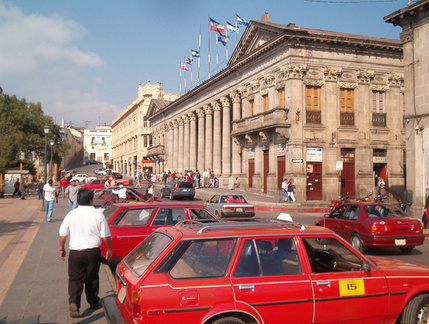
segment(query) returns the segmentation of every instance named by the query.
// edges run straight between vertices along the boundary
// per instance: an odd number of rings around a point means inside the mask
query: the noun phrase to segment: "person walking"
[[[19,197],[21,197],[20,184],[20,182],[18,178],[14,184],[14,191],[12,195],[12,197],[13,199],[16,193]]]
[[[288,195],[288,191],[287,191],[289,183],[288,182],[287,178],[285,178],[282,183],[282,187],[280,196],[278,200],[278,202],[281,202],[283,199],[284,196],[284,201],[287,201]]]
[[[287,201],[290,202],[295,202],[294,192],[296,187],[295,187],[293,178],[290,178],[288,183],[287,192],[288,196],[287,197]]]
[[[141,185],[141,173],[139,172],[137,172],[135,176],[135,182],[136,180],[135,187],[136,188],[142,188]]]
[[[196,170],[195,174],[194,175],[194,180],[196,189],[199,189],[200,187],[201,174],[200,174],[199,170]]]
[[[60,180],[59,184],[61,189],[61,193],[63,197],[65,197],[65,193],[66,189],[68,186],[68,181],[64,178],[66,177],[62,177]]]
[[[43,199],[43,188],[45,184],[43,183],[41,179],[39,179],[37,184],[38,194],[39,200]]]
[[[202,175],[203,180],[203,184],[204,188],[207,188],[209,185],[210,173],[209,169],[205,169]]]
[[[76,181],[77,180],[73,179],[70,184],[66,189],[64,194],[64,198],[69,200],[69,209],[70,211],[78,207],[77,199],[77,195],[79,190],[79,188],[76,183]]]
[[[43,190],[44,205],[48,222],[52,222],[53,210],[54,204],[57,199],[57,189],[54,185],[53,187],[53,183],[52,179],[49,179],[47,184],[44,185]]]
[[[69,235],[68,279],[69,309],[70,317],[75,318],[80,317],[81,296],[85,286],[85,291],[86,299],[89,304],[91,309],[97,309],[99,306],[99,272],[101,260],[101,238],[105,242],[107,249],[105,259],[109,261],[112,255],[111,246],[111,240],[109,228],[105,218],[101,211],[93,207],[93,191],[83,188],[78,190],[78,195],[77,199],[79,206],[68,213],[61,224],[59,231],[59,258],[64,261],[66,256],[65,245]]]

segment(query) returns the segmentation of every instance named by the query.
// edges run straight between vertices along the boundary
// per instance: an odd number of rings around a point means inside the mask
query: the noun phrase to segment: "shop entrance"
[[[352,198],[355,198],[355,149],[341,149],[341,160],[343,163],[343,169],[341,172],[341,184],[340,195],[343,196],[347,194]]]
[[[307,189],[306,187],[307,195],[307,200],[323,200],[322,171],[322,162],[308,162],[306,166],[307,168]]]

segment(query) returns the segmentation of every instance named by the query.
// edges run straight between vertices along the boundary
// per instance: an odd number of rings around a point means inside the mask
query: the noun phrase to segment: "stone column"
[[[213,122],[214,120],[213,129],[213,169],[216,176],[220,175],[222,172],[221,158],[222,138],[221,133],[222,135],[221,120],[221,105],[216,101],[211,103],[211,105],[213,108]]]
[[[231,172],[231,116],[230,99],[227,97],[222,97],[221,100],[223,109],[222,132],[222,140],[223,144],[222,151],[222,176],[230,176]]]
[[[205,132],[204,134],[205,126],[205,114],[204,109],[200,108],[197,110],[198,120],[198,144],[197,142],[198,151],[197,158],[198,156],[197,165],[201,173],[204,170],[205,166]]]
[[[190,168],[190,162],[189,164],[190,156],[190,123],[189,116],[185,115],[186,116],[182,116],[182,118],[184,125],[184,131],[183,152],[183,169],[185,170],[189,170]]]
[[[232,173],[234,177],[239,176],[242,172],[242,167],[241,169],[242,161],[242,146],[238,140],[234,140],[232,146]],[[232,99],[233,108],[233,112],[232,121],[236,121],[241,119],[241,109],[242,111],[241,102],[241,97],[238,92],[234,92],[229,95]]]
[[[176,158],[178,162],[177,170],[179,173],[184,171],[184,156],[188,153],[184,151],[184,122],[182,118],[178,118],[177,120],[178,126],[178,153],[176,156]]]
[[[180,154],[179,149],[179,128],[178,130],[179,125],[177,120],[174,120],[173,123],[173,149],[173,153],[171,158],[172,162],[172,166],[173,170],[170,171],[174,172],[172,171],[178,171],[178,155]]]
[[[173,166],[174,154],[173,142],[174,136],[174,127],[172,122],[171,122],[167,125],[166,126],[168,134],[167,132],[167,134],[168,140],[166,144],[167,161],[166,165],[167,169],[173,171],[174,164]]]
[[[188,117],[190,121],[190,138],[189,159],[189,168],[194,171],[197,169],[197,133],[196,118],[195,113],[190,113],[189,112]]]
[[[213,169],[213,115],[213,111],[211,106],[209,105],[204,105],[204,110],[206,115],[205,134],[205,168],[208,168]]]

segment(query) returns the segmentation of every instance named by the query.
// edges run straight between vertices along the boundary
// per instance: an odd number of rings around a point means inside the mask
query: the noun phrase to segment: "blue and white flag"
[[[227,43],[229,39],[229,36],[227,36],[222,33],[218,30],[216,32],[219,43],[220,42],[225,46]]]
[[[237,13],[236,15],[236,20],[238,23],[239,24],[246,26],[248,25],[248,23],[245,19],[241,18]]]
[[[239,32],[239,28],[235,26],[228,22],[227,23],[227,30],[232,33],[236,33]]]
[[[195,50],[191,50],[191,53],[192,57],[200,57],[200,53],[199,52]]]

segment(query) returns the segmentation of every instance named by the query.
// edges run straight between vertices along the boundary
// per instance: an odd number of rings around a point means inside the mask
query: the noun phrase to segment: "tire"
[[[160,196],[161,198],[165,198],[164,191],[161,191]]]
[[[238,318],[234,317],[225,317],[216,320],[211,323],[212,324],[245,324],[245,322]]]
[[[399,248],[400,250],[403,254],[407,254],[407,255],[411,253],[414,248],[414,246],[407,246],[405,247],[401,247]]]
[[[354,233],[351,239],[351,245],[356,249],[361,252],[364,252],[364,245],[359,235]]]
[[[170,192],[169,197],[170,200],[174,200],[174,196],[173,193]]]
[[[404,310],[402,314],[402,319],[401,324],[407,324],[426,323],[429,316],[429,294],[423,294],[415,297],[408,303]]]
[[[194,197],[192,196],[188,199],[193,200],[194,200]]]

